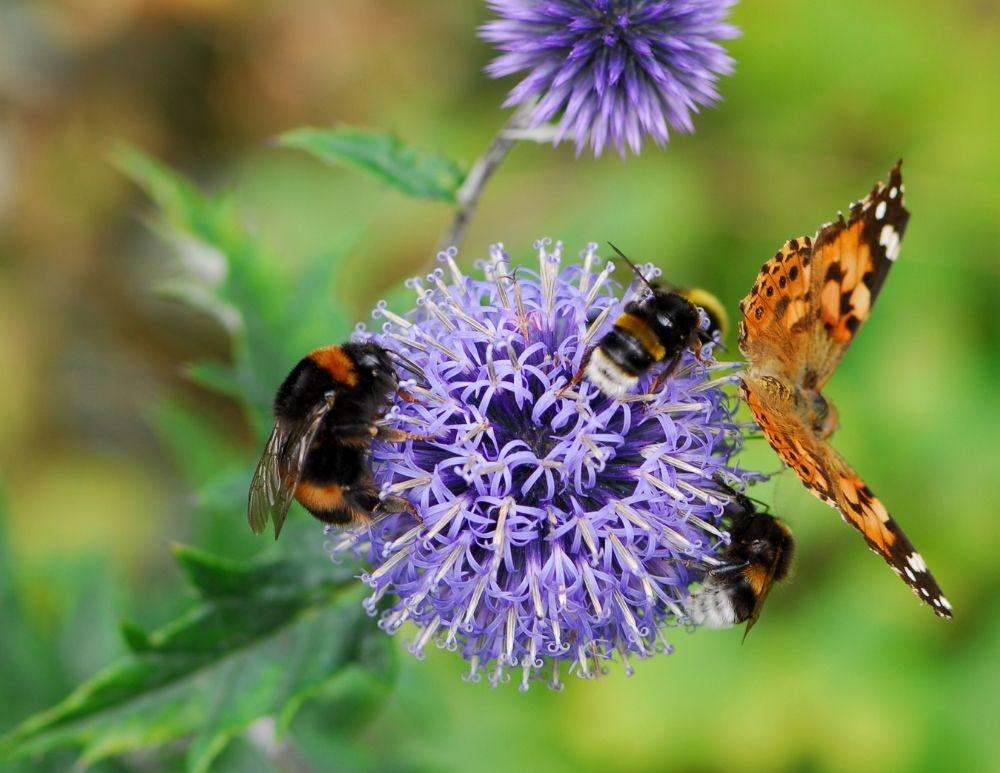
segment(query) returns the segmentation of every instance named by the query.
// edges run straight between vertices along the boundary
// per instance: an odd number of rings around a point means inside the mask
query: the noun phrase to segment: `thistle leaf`
[[[280,734],[305,699],[335,683],[344,673],[362,671],[372,683],[384,688],[391,672],[391,642],[366,616],[359,602],[362,590],[354,581],[355,566],[333,566],[323,558],[312,565],[276,560],[240,564],[183,546],[173,552],[199,598],[191,609],[163,627],[147,633],[131,622],[122,626],[130,654],[82,685],[57,705],[30,718],[0,739],[0,759],[13,760],[64,746],[80,747],[84,763],[182,738],[193,738],[188,761],[193,770],[205,770],[231,739],[262,718],[273,718]]]
[[[343,164],[365,171],[408,196],[453,203],[456,193],[464,179],[464,173],[459,166],[446,157],[416,150],[389,133],[343,126],[326,129],[305,127],[287,132],[277,138],[277,145],[304,150],[330,164]]]

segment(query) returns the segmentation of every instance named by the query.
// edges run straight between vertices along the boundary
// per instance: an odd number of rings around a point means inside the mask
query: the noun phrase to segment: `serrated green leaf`
[[[118,166],[150,196],[160,211],[152,227],[174,246],[179,274],[157,284],[157,292],[217,320],[231,338],[231,357],[228,362],[193,365],[189,372],[203,386],[236,399],[261,442],[267,437],[272,422],[270,411],[274,390],[294,364],[313,347],[343,341],[351,330],[332,294],[334,272],[350,245],[342,244],[298,269],[271,253],[260,238],[249,234],[239,219],[230,195],[207,195],[169,168],[131,148],[119,149],[115,157]]]
[[[387,184],[410,196],[453,203],[456,193],[464,179],[464,173],[458,165],[444,156],[419,151],[405,144],[393,135],[385,132],[342,126],[326,129],[306,127],[289,131],[276,140],[280,146],[304,150],[328,163],[349,165],[370,173]]]
[[[331,684],[347,669],[360,669],[382,685],[390,676],[388,639],[366,616],[360,604],[362,590],[353,579],[354,567],[332,565],[325,559],[314,563],[283,560],[238,564],[189,548],[177,548],[174,553],[199,593],[199,603],[176,620],[148,634],[129,623],[122,626],[132,654],[103,671],[52,708],[26,720],[0,740],[0,758],[11,760],[65,746],[80,746],[84,763],[194,735],[188,759],[192,768],[203,771],[232,738],[261,717],[276,717],[284,727],[304,699]]]

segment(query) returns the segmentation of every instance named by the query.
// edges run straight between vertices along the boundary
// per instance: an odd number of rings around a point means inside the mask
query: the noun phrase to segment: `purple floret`
[[[407,498],[417,507],[422,523],[409,514],[392,515],[369,529],[340,534],[330,549],[364,551],[372,568],[362,578],[374,591],[366,605],[389,633],[410,620],[419,630],[409,649],[418,655],[431,640],[467,658],[472,680],[506,681],[509,669],[520,668],[523,688],[535,677],[559,687],[562,660],[581,676],[594,676],[617,653],[630,671],[629,659],[669,650],[661,627],[681,623],[688,585],[719,562],[720,516],[729,496],[719,489],[720,479],[741,486],[752,477],[730,464],[742,441],[742,427],[732,419],[733,403],[721,387],[732,381],[732,365],[711,360],[711,343],[702,348],[703,363],[686,352],[675,374],[655,394],[645,394],[653,377],[643,377],[635,394],[621,401],[608,398],[585,380],[562,392],[579,368],[586,351],[606,333],[623,306],[609,277],[613,264],[602,265],[592,243],[580,261],[561,267],[561,245],[538,242],[539,273],[520,267],[513,273],[502,245],[491,247],[483,281],[461,274],[450,251],[441,255],[445,268],[411,284],[418,295],[417,309],[400,318],[381,303],[374,316],[385,320],[381,334],[359,333],[408,359],[427,377],[404,385],[417,402],[398,401],[386,418],[391,425],[432,438],[374,444],[373,469],[383,492]]]
[[[731,74],[734,62],[718,42],[738,36],[737,28],[725,21],[735,0],[488,0],[499,19],[483,24],[479,33],[502,53],[485,69],[494,78],[521,72],[528,73],[507,97],[505,107],[537,99],[529,121],[532,128],[558,119],[557,142],[566,137],[574,139],[578,154],[588,144],[598,156],[608,144],[624,155],[626,146],[638,154],[645,134],[661,147],[668,141],[668,125],[678,131],[693,132],[692,114],[702,105],[713,105],[720,98],[715,86],[720,75]]]

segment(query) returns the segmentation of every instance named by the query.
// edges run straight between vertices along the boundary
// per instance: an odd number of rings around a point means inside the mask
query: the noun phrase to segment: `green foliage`
[[[130,621],[119,625],[127,653],[51,708],[33,716],[0,738],[0,760],[33,760],[67,746],[79,747],[83,764],[183,739],[188,741],[187,768],[203,771],[238,737],[259,721],[272,724],[279,739],[305,700],[319,695],[335,707],[353,703],[371,710],[356,712],[354,721],[363,721],[383,699],[394,673],[390,640],[363,612],[356,566],[332,565],[321,546],[316,525],[303,519],[290,528],[265,560],[236,561],[182,546],[173,552],[197,601],[166,624],[150,632]],[[178,174],[133,149],[118,151],[117,164],[150,195],[158,209],[152,226],[177,248],[172,278],[157,285],[162,294],[212,318],[227,332],[232,345],[228,360],[192,363],[186,371],[197,384],[236,401],[259,439],[269,431],[272,390],[302,353],[322,344],[345,339],[349,330],[333,299],[337,265],[346,248],[330,250],[301,269],[280,260],[241,224],[230,196],[207,196]],[[158,401],[149,411],[151,423],[195,497],[202,537],[228,551],[252,541],[242,516],[252,460],[219,422],[183,400]],[[20,624],[20,606],[0,560],[0,606],[23,647],[4,648],[0,660],[5,672],[17,670],[2,659],[27,651],[32,627]]]
[[[346,126],[339,126],[331,129],[310,128],[306,127],[290,131],[277,138],[278,145],[304,150],[331,164],[345,164],[368,172],[388,185],[412,197],[454,203],[456,193],[464,178],[464,173],[454,162],[440,155],[421,152],[405,144],[393,135],[385,132],[359,129]]]
[[[117,165],[145,191],[159,208],[154,226],[177,247],[177,276],[158,285],[159,292],[216,319],[228,333],[232,342],[229,362],[198,362],[188,366],[191,379],[208,389],[233,398],[243,409],[257,438],[265,438],[270,428],[270,404],[275,386],[302,354],[322,344],[344,339],[349,331],[348,323],[339,312],[333,294],[339,258],[347,251],[344,245],[325,260],[312,262],[307,270],[297,271],[270,251],[259,238],[248,233],[238,218],[230,196],[208,197],[175,172],[133,149],[121,149],[116,155]]]
[[[129,622],[121,628],[131,654],[103,671],[52,708],[29,719],[0,740],[0,758],[14,759],[68,744],[80,746],[84,763],[193,735],[187,762],[191,770],[205,770],[230,740],[261,718],[275,716],[279,734],[286,728],[304,700],[340,679],[348,669],[361,670],[375,683],[386,684],[392,672],[389,640],[363,613],[353,565],[334,567],[321,555],[308,564],[299,560],[273,559],[245,564],[232,562],[189,548],[177,547],[174,554],[199,600],[195,606],[172,622],[150,633]]]

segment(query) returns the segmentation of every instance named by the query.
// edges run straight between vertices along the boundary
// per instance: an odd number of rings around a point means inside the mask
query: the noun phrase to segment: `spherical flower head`
[[[622,400],[608,398],[585,380],[567,389],[590,347],[608,331],[623,304],[615,297],[611,263],[597,269],[596,245],[590,245],[579,263],[560,268],[561,246],[538,242],[539,272],[511,267],[501,244],[491,248],[484,281],[461,274],[451,252],[441,254],[446,267],[411,285],[419,293],[417,310],[400,317],[380,304],[374,316],[385,319],[382,334],[357,333],[380,343],[421,377],[402,383],[406,394],[385,416],[390,425],[421,436],[401,443],[374,443],[372,468],[384,495],[406,497],[417,513],[400,513],[334,539],[333,555],[352,549],[366,553],[372,569],[361,577],[375,591],[366,603],[389,633],[411,620],[419,631],[410,648],[419,655],[430,641],[461,652],[475,681],[485,672],[494,685],[517,666],[523,688],[540,676],[558,688],[562,660],[583,677],[598,674],[617,653],[630,671],[629,659],[669,650],[660,628],[683,621],[688,585],[720,562],[716,553],[725,537],[719,517],[730,498],[721,480],[740,485],[750,477],[729,463],[742,438],[723,385],[732,380],[730,365],[711,361],[711,343],[702,348],[700,361],[686,352],[671,379],[651,394],[652,373],[641,379],[637,392]],[[634,281],[629,292],[645,291]]]
[[[661,146],[668,141],[668,125],[679,131],[693,132],[692,114],[701,106],[714,104],[719,98],[715,85],[719,77],[733,71],[733,61],[717,41],[736,37],[737,29],[724,21],[735,0],[488,0],[499,19],[483,24],[479,33],[502,52],[485,70],[494,78],[524,71],[528,74],[509,94],[505,106],[537,100],[529,122],[534,127],[559,118],[556,139],[574,138],[578,154],[588,143],[597,156],[610,144],[624,156],[626,145],[638,154],[645,134]]]

